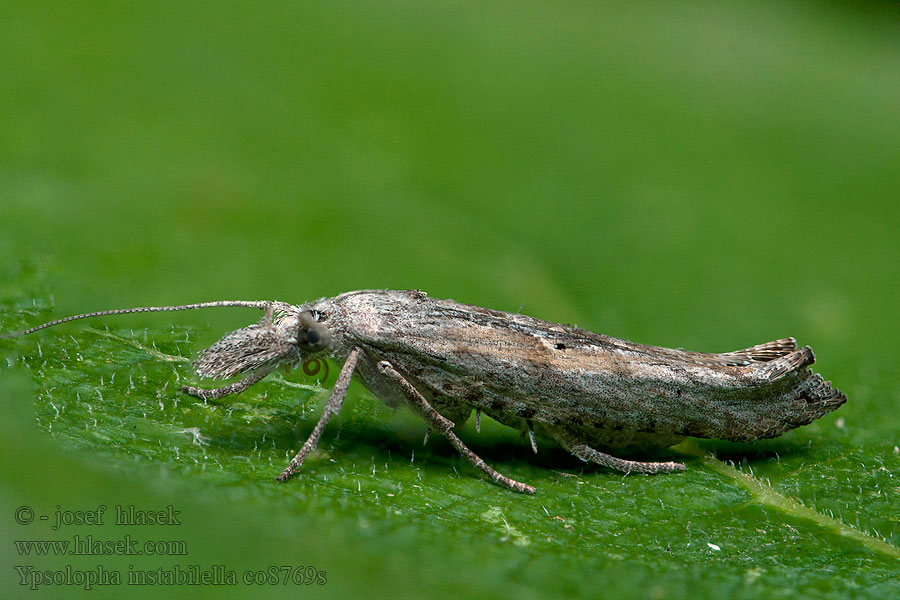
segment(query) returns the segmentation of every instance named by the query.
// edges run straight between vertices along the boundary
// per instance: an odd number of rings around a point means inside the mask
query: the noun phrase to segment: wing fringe
[[[723,354],[722,356],[732,356],[746,361],[755,362],[768,362],[789,355],[797,350],[797,341],[792,337],[775,340],[743,349]]]

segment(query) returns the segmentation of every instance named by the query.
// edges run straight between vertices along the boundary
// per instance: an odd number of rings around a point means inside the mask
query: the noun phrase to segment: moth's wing
[[[846,395],[832,386],[831,381],[825,381],[820,374],[814,373],[807,368],[815,362],[815,357],[811,348],[807,346],[775,359],[758,367],[759,373],[776,386],[788,386],[789,390],[786,397],[794,399],[795,412],[789,420],[794,426],[806,424],[843,405],[847,400]]]
[[[620,346],[634,349],[653,356],[668,358],[704,366],[748,366],[760,363],[768,363],[782,357],[787,356],[797,351],[797,344],[795,339],[791,337],[775,340],[743,349],[725,353],[711,353],[697,352],[638,344],[621,340],[616,340]]]
[[[757,372],[763,375],[772,381],[784,378],[790,375],[797,374],[801,371],[815,362],[815,356],[810,346],[805,347],[772,360],[758,367]]]
[[[846,395],[832,387],[831,383],[807,368],[816,362],[815,356],[810,346],[797,349],[794,338],[785,338],[732,353],[737,356],[746,356],[750,362],[746,364],[749,372],[766,383],[781,387],[787,386],[786,397],[794,399],[803,409],[803,414],[800,424],[804,424],[833,410],[845,403],[847,399]]]
[[[775,340],[743,349],[719,355],[726,359],[732,357],[736,359],[741,359],[752,362],[767,362],[791,354],[797,350],[797,345],[796,340],[792,337]]]
[[[714,419],[709,416],[701,423],[691,417],[678,422],[671,431],[683,435],[745,441],[778,436],[790,429],[807,424],[834,410],[846,402],[847,396],[808,368],[815,362],[815,356],[809,346],[797,349],[795,340],[787,338],[729,353],[709,354],[648,347],[639,348],[647,354],[659,358],[667,358],[683,364],[712,368],[715,373],[730,373],[740,385],[724,390],[717,390],[715,383],[703,393],[703,385],[694,390],[705,406],[709,393],[722,393],[731,400],[721,403]],[[679,399],[679,404],[690,403],[690,393]],[[678,413],[677,407],[671,408],[665,415]],[[668,406],[662,401],[653,406]]]

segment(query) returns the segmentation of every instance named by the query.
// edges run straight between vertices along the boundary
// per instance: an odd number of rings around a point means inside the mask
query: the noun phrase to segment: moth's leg
[[[419,413],[430,427],[445,435],[460,454],[476,467],[480,469],[494,481],[516,491],[532,494],[536,491],[533,487],[506,477],[489,466],[459,439],[452,430],[454,423],[437,412],[414,386],[399,373],[393,367],[388,361],[382,361],[377,364],[377,370],[398,386],[414,410]]]
[[[568,451],[585,462],[593,462],[626,473],[632,472],[651,473],[665,473],[685,470],[685,465],[675,462],[648,462],[632,461],[615,457],[596,450],[585,444],[576,441],[572,438],[565,438],[560,442]]]
[[[293,458],[288,466],[277,478],[278,482],[283,482],[299,469],[308,454],[315,448],[331,417],[338,413],[345,398],[352,374],[356,366],[360,349],[359,347],[352,347],[333,387],[330,397],[316,426],[302,447]]]
[[[182,392],[205,399],[212,399],[217,400],[232,394],[241,393],[265,377],[270,371],[260,371],[251,374],[244,378],[234,383],[218,388],[208,389],[186,385],[181,386]]]

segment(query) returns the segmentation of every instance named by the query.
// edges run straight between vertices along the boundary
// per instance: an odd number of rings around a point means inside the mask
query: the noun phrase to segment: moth
[[[661,473],[685,470],[678,462],[643,462],[616,457],[610,453],[634,447],[666,447],[687,436],[747,442],[774,437],[815,420],[846,403],[846,396],[809,369],[816,359],[809,345],[800,349],[791,337],[725,353],[701,353],[640,344],[526,316],[428,297],[423,291],[362,290],[297,305],[276,301],[219,301],[182,305],[118,309],[75,315],[0,337],[15,337],[77,319],[129,313],[173,311],[215,307],[251,307],[265,312],[258,323],[230,332],[200,354],[193,364],[198,376],[219,380],[242,377],[233,383],[212,389],[184,385],[181,391],[202,398],[219,399],[242,392],[281,366],[295,367],[314,357],[328,357],[344,362],[322,414],[307,440],[277,479],[283,482],[298,470],[318,442],[331,417],[340,410],[353,374],[390,407],[408,406],[426,422],[428,430],[445,436],[463,457],[497,483],[519,492],[534,493],[535,488],[499,473],[468,448],[455,432],[475,412],[478,431],[482,413],[528,436],[536,453],[536,434],[552,439],[580,459],[623,472]]]

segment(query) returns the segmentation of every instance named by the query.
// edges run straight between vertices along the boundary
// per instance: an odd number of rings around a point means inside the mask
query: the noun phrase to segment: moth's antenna
[[[227,301],[215,301],[173,306],[158,306],[108,310],[75,315],[48,322],[22,331],[6,333],[0,333],[0,339],[19,337],[50,327],[71,321],[87,318],[102,316],[132,313],[176,311],[214,307],[246,307],[269,311],[269,310],[282,309],[287,305],[281,302],[263,301]]]

